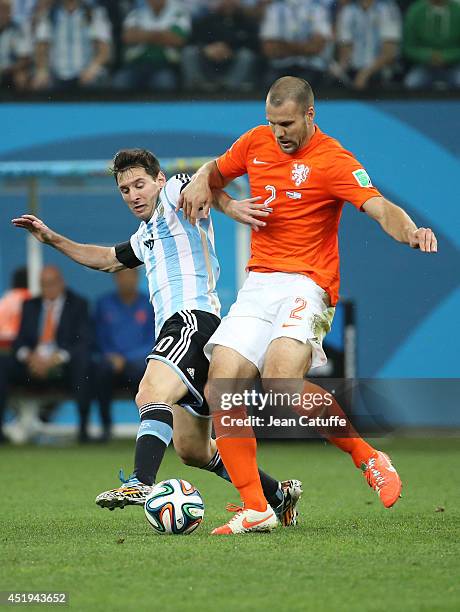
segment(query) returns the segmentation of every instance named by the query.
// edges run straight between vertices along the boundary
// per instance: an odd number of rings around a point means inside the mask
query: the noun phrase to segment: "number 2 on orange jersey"
[[[270,185],[265,185],[265,190],[270,192],[271,195],[263,202],[264,206],[269,206],[271,202],[275,201],[276,195],[276,189],[274,186]]]

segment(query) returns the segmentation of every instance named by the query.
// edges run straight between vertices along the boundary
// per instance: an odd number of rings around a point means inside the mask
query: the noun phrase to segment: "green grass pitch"
[[[231,486],[213,475],[181,465],[173,451],[169,450],[159,476],[187,478],[199,488],[205,500],[206,511],[204,524],[191,536],[157,536],[149,526],[140,507],[111,512],[97,508],[93,500],[98,493],[115,485],[118,467],[132,468],[133,443],[115,442],[109,445],[61,448],[0,448],[2,487],[0,547],[0,590],[70,592],[70,609],[78,610],[253,611],[411,611],[460,610],[460,440],[450,439],[380,440],[378,446],[390,453],[404,481],[403,498],[392,510],[385,510],[347,456],[324,443],[266,443],[259,446],[259,464],[279,478],[299,477],[304,483],[300,524],[295,528],[279,528],[271,534],[253,534],[246,536],[210,537],[210,529],[229,517],[224,504],[239,501]]]

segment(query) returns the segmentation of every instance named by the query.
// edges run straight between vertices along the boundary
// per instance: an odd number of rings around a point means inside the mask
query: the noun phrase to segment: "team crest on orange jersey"
[[[307,180],[310,172],[310,168],[304,164],[294,163],[293,166],[291,177],[295,185],[298,187]]]

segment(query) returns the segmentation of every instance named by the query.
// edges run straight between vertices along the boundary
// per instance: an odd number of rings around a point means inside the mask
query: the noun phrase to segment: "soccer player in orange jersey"
[[[253,200],[239,208],[230,198],[220,206],[232,218],[252,224],[251,255],[248,265],[249,275],[234,304],[205,349],[211,357],[208,385],[208,401],[213,412],[219,451],[233,483],[241,495],[243,506],[227,524],[214,530],[215,534],[243,533],[253,531],[269,531],[276,526],[276,519],[262,492],[256,464],[256,442],[250,427],[240,430],[240,435],[229,435],[222,423],[219,395],[213,387],[215,379],[230,379],[238,389],[238,380],[254,378],[260,374],[263,380],[302,379],[308,370],[326,362],[322,341],[330,326],[339,290],[338,226],[344,202],[348,201],[377,221],[392,238],[427,253],[437,252],[437,240],[430,228],[419,228],[401,208],[385,199],[373,185],[366,171],[353,155],[316,126],[313,92],[305,80],[284,76],[272,85],[266,100],[267,125],[258,126],[243,134],[225,154],[201,167],[185,190],[179,203],[193,224],[200,215],[206,215],[212,203],[211,189],[221,188],[240,175],[248,174]],[[338,437],[326,434],[329,441],[350,455],[356,467],[361,468],[370,486],[376,490],[385,507],[391,507],[400,496],[401,481],[388,457],[365,442],[349,423],[346,436]],[[245,416],[241,408],[231,411],[234,416]],[[320,388],[305,381],[303,388]]]

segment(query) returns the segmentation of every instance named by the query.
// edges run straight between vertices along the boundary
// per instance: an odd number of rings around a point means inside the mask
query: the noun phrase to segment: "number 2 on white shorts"
[[[290,319],[302,320],[302,316],[299,316],[299,313],[303,311],[306,307],[307,305],[307,301],[303,298],[299,297],[298,296],[295,301],[296,302],[294,303],[299,304],[293,308],[289,316]]]

